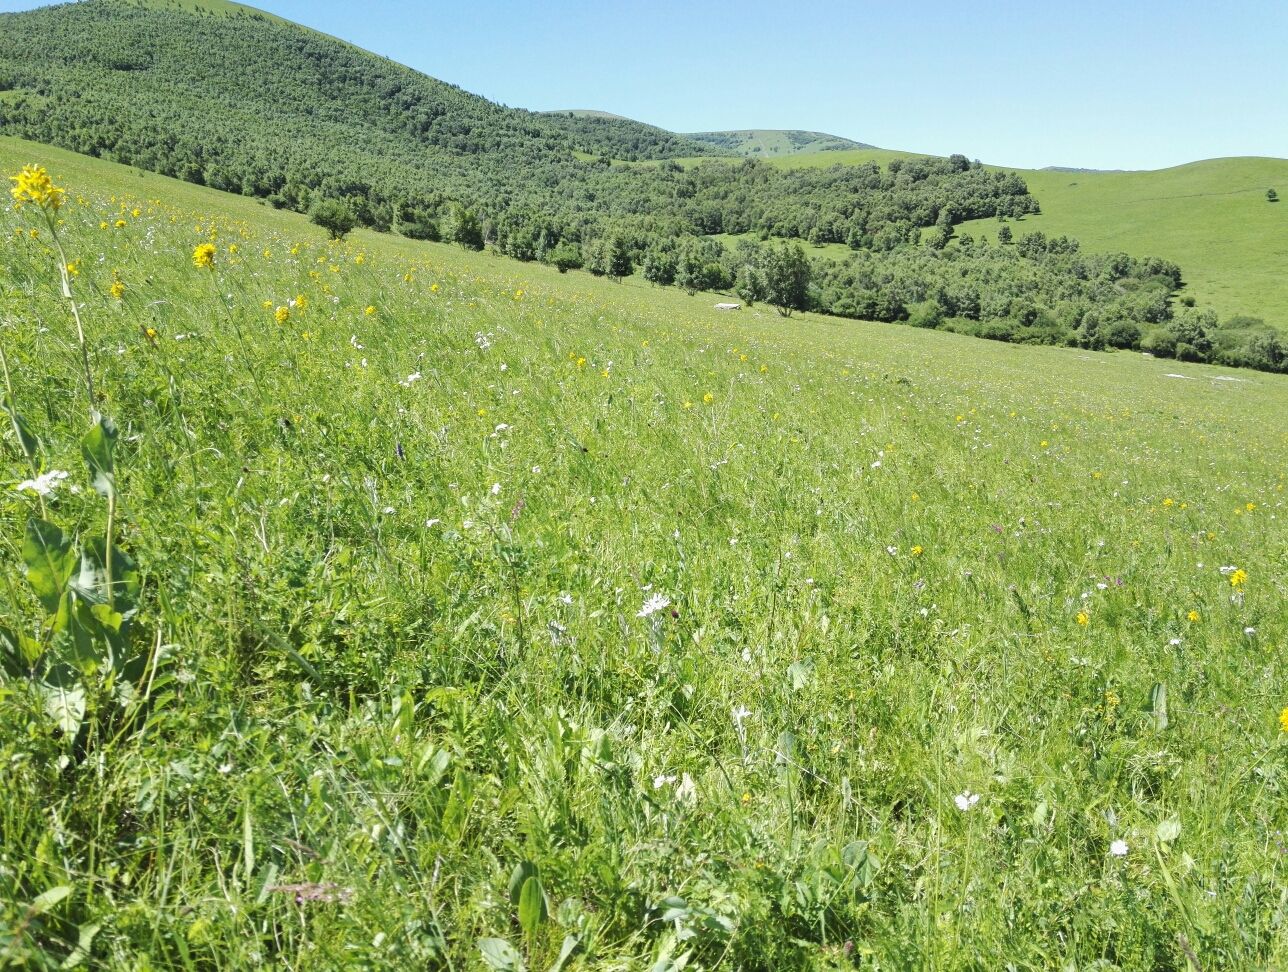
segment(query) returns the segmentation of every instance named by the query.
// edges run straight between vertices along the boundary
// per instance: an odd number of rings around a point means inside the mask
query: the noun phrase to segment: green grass
[[[714,300],[361,232],[336,245],[299,217],[182,183],[10,139],[0,139],[0,171],[42,161],[75,200],[59,214],[101,409],[119,426],[111,523],[81,454],[88,416],[80,355],[48,230],[27,207],[0,222],[0,330],[17,412],[41,441],[37,464],[71,474],[50,498],[12,488],[34,475],[14,435],[0,443],[0,619],[0,766],[0,963],[103,968],[487,968],[554,968],[565,941],[577,945],[566,969],[1160,969],[1284,968],[1288,747],[1279,726],[1288,636],[1287,378],[1113,354],[1005,345],[909,328],[713,309]],[[107,589],[91,546],[76,581],[74,624],[92,634],[137,600],[132,631],[116,655],[147,660],[107,681],[105,638],[51,635],[22,563],[53,577],[22,537],[32,516],[86,542],[108,533],[139,567],[142,592],[88,609]],[[6,638],[70,666],[42,676],[87,687],[83,721],[3,650]],[[193,266],[195,245],[215,244],[214,269]],[[671,604],[641,618],[654,595]]]
[[[1288,325],[1288,206],[1266,202],[1266,189],[1288,187],[1288,160],[1268,158],[1232,158],[1203,161],[1164,170],[1121,172],[1068,172],[996,168],[1021,174],[1041,206],[1042,213],[1011,224],[1015,235],[1038,230],[1050,235],[1071,235],[1089,251],[1161,257],[1181,265],[1187,284],[1186,293],[1224,317],[1240,314],[1259,317],[1284,330]],[[774,164],[793,167],[880,162],[909,155],[879,149],[775,159]],[[995,240],[998,223],[990,219],[963,223],[956,231]]]

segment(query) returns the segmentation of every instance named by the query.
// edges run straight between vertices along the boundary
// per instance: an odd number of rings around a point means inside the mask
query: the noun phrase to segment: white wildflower
[[[422,379],[421,373],[417,371],[409,375],[398,383],[403,387],[409,387],[416,382]]]
[[[970,810],[977,804],[980,799],[980,794],[971,793],[968,789],[954,797],[954,803],[959,811],[966,812]]]
[[[51,496],[69,475],[67,471],[51,470],[38,476],[33,480],[25,480],[17,485],[15,489],[20,492],[25,491],[33,492],[41,496]]]
[[[1122,839],[1117,839],[1111,843],[1109,851],[1112,856],[1117,857],[1125,857],[1128,853],[1129,848],[1127,842]]]
[[[671,605],[670,599],[664,595],[660,594],[654,594],[645,601],[636,616],[640,618],[647,618],[658,612],[663,610]]]

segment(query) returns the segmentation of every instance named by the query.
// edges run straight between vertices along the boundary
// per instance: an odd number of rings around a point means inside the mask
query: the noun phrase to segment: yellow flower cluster
[[[192,258],[194,266],[200,269],[213,269],[216,252],[216,247],[212,244],[206,243],[198,246],[194,249]]]
[[[33,204],[46,211],[55,211],[63,205],[66,195],[64,190],[53,185],[51,178],[43,167],[31,165],[23,168],[17,176],[9,177],[16,184],[10,191],[17,207],[28,203]]]

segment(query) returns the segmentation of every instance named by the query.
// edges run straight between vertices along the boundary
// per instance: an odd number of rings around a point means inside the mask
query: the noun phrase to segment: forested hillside
[[[1224,327],[1209,310],[1173,307],[1185,280],[1180,266],[1144,256],[1088,256],[1073,238],[1016,235],[1016,248],[975,242],[957,229],[966,221],[1023,219],[1040,211],[1023,178],[956,155],[946,158],[889,157],[885,163],[780,167],[745,158],[680,164],[666,155],[704,151],[693,140],[631,121],[576,113],[540,114],[504,107],[322,34],[229,3],[220,8],[90,0],[0,18],[0,130],[305,212],[338,205],[359,225],[427,240],[448,239],[477,250],[489,244],[510,257],[621,278],[639,269],[650,282],[693,290],[734,290],[746,300],[882,320],[897,320],[1011,341],[1145,349],[1157,354],[1279,370],[1288,367],[1288,344],[1259,326]],[[842,266],[752,245],[728,248],[709,238],[719,236],[843,245],[855,254]]]
[[[901,238],[949,213],[955,220],[1034,210],[1023,181],[967,165],[964,159],[938,160],[903,173],[782,173],[741,162],[686,172],[674,165],[630,170],[580,158],[577,152],[605,154],[617,146],[638,157],[656,157],[667,143],[692,154],[684,140],[658,130],[651,146],[641,136],[646,126],[543,116],[506,108],[313,31],[264,20],[129,6],[112,0],[91,1],[5,17],[0,35],[0,85],[8,89],[0,120],[7,132],[230,191],[267,198],[283,208],[306,210],[319,197],[341,198],[354,208],[360,223],[381,229],[410,224],[435,236],[432,224],[460,206],[477,212],[485,239],[527,230],[551,244],[565,238],[578,242],[612,230],[636,235],[762,231],[795,236],[822,219],[834,240],[893,233]]]

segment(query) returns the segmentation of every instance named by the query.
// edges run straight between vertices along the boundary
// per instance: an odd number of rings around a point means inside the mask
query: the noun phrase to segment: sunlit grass
[[[753,310],[723,315],[697,297],[360,232],[339,245],[298,217],[168,180],[5,139],[0,172],[40,161],[71,194],[60,215],[100,410],[117,424],[118,537],[143,576],[135,639],[158,659],[145,706],[87,714],[114,731],[60,736],[34,687],[12,675],[0,687],[0,743],[8,795],[0,806],[0,956],[58,964],[85,939],[93,967],[479,968],[551,968],[571,940],[570,968],[1093,968],[1184,968],[1275,968],[1285,963],[1286,698],[1288,378],[1120,355],[1004,346],[947,334]],[[7,435],[0,523],[3,622],[39,641],[42,615],[20,568],[26,519],[41,515],[86,538],[104,525],[80,446],[88,425],[79,350],[48,235],[26,210],[0,224],[1,324],[16,409],[45,444],[35,471]],[[70,473],[45,496],[15,486],[51,470]]]

